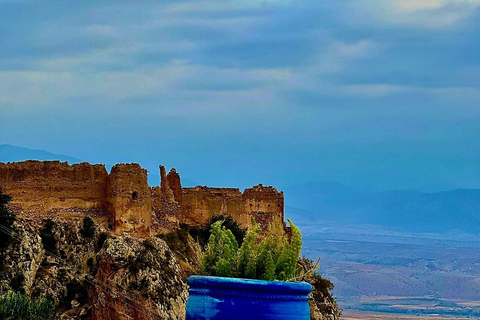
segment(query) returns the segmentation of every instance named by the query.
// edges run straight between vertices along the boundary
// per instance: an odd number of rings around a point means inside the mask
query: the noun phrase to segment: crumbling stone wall
[[[106,198],[107,172],[104,165],[93,165],[85,163],[70,165],[66,162],[52,161],[26,161],[13,163],[0,163],[0,188],[6,193],[13,197],[11,205],[18,211],[40,213],[44,214],[53,211],[63,210],[68,211],[97,209],[101,210],[105,208]]]
[[[156,234],[161,233],[168,231],[176,231],[179,227],[179,222],[178,218],[180,206],[178,202],[174,201],[169,201],[164,197],[162,195],[161,188],[162,187],[159,186],[151,188],[152,209],[153,213],[152,219],[152,232]]]
[[[277,189],[271,186],[264,186],[261,184],[252,188],[244,189],[243,198],[245,205],[245,211],[247,215],[253,216],[258,223],[265,225],[271,222],[277,222],[284,223],[284,196],[283,192],[278,192]]]
[[[231,215],[233,219],[243,224],[247,222],[242,215],[244,212],[244,204],[242,200],[242,194],[239,189],[227,188],[213,188],[198,186],[194,188],[183,188],[182,201],[180,208],[180,222],[192,225],[201,225],[206,224],[213,215],[227,214]]]
[[[207,223],[212,216],[223,214],[227,214],[242,225],[249,228],[251,224],[251,217],[253,216],[257,222],[265,226],[272,222],[283,222],[284,216],[284,199],[283,192],[279,192],[273,187],[266,187],[259,185],[245,190],[243,195],[238,188],[211,188],[198,186],[194,188],[183,188],[183,193],[179,216],[180,222],[192,225],[201,225]]]
[[[180,176],[174,168],[167,174],[164,166],[160,166],[161,185],[152,188],[148,185],[147,171],[137,164],[116,164],[108,175],[104,165],[92,165],[85,163],[71,165],[57,161],[26,161],[15,163],[0,163],[0,187],[4,192],[13,196],[12,206],[18,212],[37,214],[48,213],[53,216],[59,212],[73,212],[84,215],[95,215],[99,213],[107,217],[111,228],[118,234],[126,232],[142,236],[177,229],[180,223],[185,223],[193,226],[206,224],[214,215],[228,214],[245,227],[250,227],[252,216],[264,226],[273,221],[283,222],[284,214],[284,204],[283,192],[279,192],[274,188],[260,185],[247,189],[243,193],[237,188],[212,188],[198,186],[194,188],[182,188]]]

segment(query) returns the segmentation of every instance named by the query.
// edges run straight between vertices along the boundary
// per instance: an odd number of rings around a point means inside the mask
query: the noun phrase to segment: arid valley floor
[[[344,312],[344,320],[365,319],[453,319],[480,319],[480,237],[469,234],[453,233],[449,235],[429,234],[412,234],[371,226],[340,226],[332,221],[323,221],[316,223],[303,224],[302,228],[304,235],[304,255],[313,259],[321,257],[320,273],[330,279],[335,285],[334,294]]]
[[[475,319],[470,317],[469,318],[461,317],[450,318],[435,316],[416,316],[396,314],[376,313],[368,312],[348,311],[344,311],[342,318],[344,320],[408,320],[412,319],[421,320],[442,320],[451,319],[460,320]]]

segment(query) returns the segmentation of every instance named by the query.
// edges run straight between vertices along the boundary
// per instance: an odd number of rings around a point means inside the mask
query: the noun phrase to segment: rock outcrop
[[[128,234],[120,235],[111,234],[107,236],[108,230],[104,228],[102,223],[95,222],[93,237],[86,237],[82,231],[84,224],[82,217],[54,217],[50,222],[18,215],[14,235],[15,241],[0,253],[0,290],[12,289],[12,279],[22,279],[21,288],[33,298],[47,298],[53,301],[57,311],[55,319],[90,320],[159,319],[183,320],[185,316],[185,308],[188,295],[186,280],[189,275],[198,273],[199,268],[200,247],[189,234],[182,229],[166,235],[144,238],[134,237]],[[340,312],[336,303],[329,291],[333,285],[328,281],[318,276],[305,279],[314,286],[310,302],[312,320],[340,320]],[[41,238],[50,232],[55,241],[46,252]],[[47,222],[53,226],[49,232],[45,231]]]
[[[186,301],[188,293],[183,271],[174,254],[163,240],[157,237],[143,238],[132,237],[127,234],[122,236],[111,235],[105,240],[107,230],[99,223],[94,223],[95,233],[93,238],[85,238],[80,231],[83,225],[82,218],[53,218],[52,236],[57,240],[53,250],[46,252],[40,234],[46,223],[40,219],[29,219],[22,217],[17,217],[14,236],[17,240],[7,247],[5,251],[0,253],[1,268],[0,279],[0,289],[12,289],[12,279],[22,279],[22,289],[33,298],[47,298],[53,301],[57,309],[56,319],[94,319],[98,320],[135,319],[184,319]]]
[[[98,268],[95,291],[93,301],[93,312],[92,319],[104,320],[111,319],[171,319],[179,320],[185,318],[185,307],[188,294],[185,282],[181,278],[181,270],[179,265],[165,242],[156,237],[151,237],[144,240],[132,237],[128,236],[109,239],[98,256]]]
[[[334,287],[333,283],[314,272],[318,266],[311,260],[305,258],[301,258],[298,263],[298,265],[304,273],[304,276],[299,280],[305,281],[311,284],[313,288],[312,292],[309,294],[310,316],[310,320],[337,320],[341,319],[341,311],[338,306],[336,299],[332,296],[331,291]]]

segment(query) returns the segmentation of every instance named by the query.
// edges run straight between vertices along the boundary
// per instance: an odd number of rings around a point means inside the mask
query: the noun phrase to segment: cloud
[[[213,109],[230,109],[243,108],[253,105],[271,106],[276,84],[286,81],[290,76],[290,71],[286,69],[225,69],[212,66],[191,65],[186,61],[174,60],[165,66],[141,67],[128,71],[96,71],[91,68],[85,70],[85,64],[105,63],[109,61],[109,55],[95,54],[83,57],[43,60],[37,61],[37,69],[45,71],[16,71],[0,72],[0,104],[6,107],[13,106],[31,111],[54,105],[66,106],[79,103],[108,108],[136,106],[142,106],[146,109],[154,109],[164,114],[183,114],[187,112],[203,113]]]
[[[434,28],[441,28],[451,26],[475,14],[475,10],[480,6],[480,0],[386,0],[368,0],[353,4],[357,9],[361,6],[372,16],[379,20],[391,24],[415,27]]]
[[[410,91],[414,88],[404,86],[385,84],[359,84],[355,85],[349,85],[341,86],[339,91],[352,96],[373,98],[382,97],[405,92]]]
[[[378,47],[376,44],[368,40],[362,40],[352,43],[337,41],[331,44],[327,49],[316,56],[312,64],[313,66],[312,72],[319,73],[335,73],[343,71],[352,62],[368,57],[373,54]]]
[[[52,105],[62,105],[67,106],[75,102],[80,98],[88,98],[88,103],[92,105],[102,105],[106,107],[118,105],[120,101],[134,95],[145,95],[164,90],[173,82],[184,74],[185,66],[173,64],[151,70],[138,70],[131,72],[83,72],[79,70],[72,71],[72,68],[68,67],[69,63],[79,63],[76,59],[62,61],[65,71],[30,71],[0,72],[0,100],[3,105],[11,105],[30,110]]]
[[[86,33],[90,36],[95,37],[116,37],[120,35],[120,31],[119,28],[113,26],[107,25],[89,25],[85,27],[85,29]]]
[[[118,149],[132,145],[141,153],[144,147],[150,159],[163,157],[166,150],[177,150],[176,159],[189,163],[184,154],[193,146],[208,152],[198,154],[193,172],[198,171],[198,165],[211,165],[212,155],[236,159],[239,168],[262,152],[265,161],[251,166],[256,168],[290,159],[276,168],[296,167],[300,176],[311,176],[330,169],[318,159],[340,159],[354,147],[363,158],[375,157],[362,146],[378,144],[424,147],[435,140],[444,150],[476,145],[462,140],[478,141],[480,90],[477,30],[478,1],[387,0],[315,1],[302,2],[282,1],[143,1],[138,2],[116,1],[100,5],[77,1],[66,7],[47,1],[4,5],[0,11],[0,108],[7,122],[2,133],[5,140],[49,143],[56,148],[105,154],[117,162]],[[348,176],[355,168],[340,168]]]
[[[4,112],[27,111],[22,108],[30,110],[40,109],[45,106],[58,101],[60,97],[70,96],[75,93],[75,80],[72,74],[60,72],[56,73],[36,71],[4,71],[0,73],[0,107]]]
[[[407,96],[422,96],[435,101],[435,104],[442,107],[450,105],[452,109],[464,111],[467,117],[475,114],[480,115],[480,109],[476,107],[480,102],[480,89],[469,87],[433,87],[429,88],[386,84],[357,84],[355,85],[344,85],[337,87],[336,95],[346,95],[356,97],[378,99],[376,98]],[[462,101],[461,105],[454,103]]]
[[[292,2],[288,0],[255,0],[233,1],[214,1],[208,0],[204,1],[200,0],[198,1],[190,2],[182,2],[170,3],[161,9],[162,13],[166,13],[170,14],[175,13],[179,13],[183,14],[192,12],[196,13],[200,12],[227,13],[231,14],[233,12],[243,11],[247,9],[261,9],[263,10],[277,6],[286,6]]]
[[[392,0],[396,8],[402,13],[409,13],[426,10],[433,10],[440,9],[446,6],[456,6],[465,5],[475,7],[480,5],[480,0],[424,0],[420,1],[416,0]]]

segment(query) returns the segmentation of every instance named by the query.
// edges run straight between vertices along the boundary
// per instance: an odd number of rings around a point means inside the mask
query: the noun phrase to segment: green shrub
[[[230,230],[234,236],[239,246],[241,246],[243,240],[246,234],[246,229],[242,228],[231,216],[227,215],[218,215],[211,218],[205,226],[201,227],[195,227],[181,226],[181,228],[188,228],[190,234],[203,248],[206,246],[210,236],[210,232],[211,226],[215,223],[219,221],[223,222],[222,224],[225,228]]]
[[[15,221],[15,215],[8,210],[7,205],[11,199],[11,196],[2,193],[0,189],[0,224],[2,225],[2,229],[0,231],[0,249],[6,248],[12,241],[9,230],[13,230],[14,228],[13,224]]]
[[[101,250],[107,238],[107,233],[103,232],[99,235],[99,237],[97,243],[97,250]]]
[[[45,221],[44,219],[45,225],[42,229],[41,228],[40,234],[42,241],[43,246],[46,251],[56,255],[57,253],[57,247],[56,249],[57,241],[53,234],[53,228],[56,224],[50,219],[46,219]]]
[[[341,310],[339,310],[335,297],[331,293],[334,287],[333,283],[329,280],[324,278],[315,271],[318,270],[319,259],[316,263],[310,259],[304,257],[299,260],[298,265],[303,270],[302,276],[297,279],[300,281],[304,281],[309,283],[312,285],[313,289],[311,294],[312,300],[316,307],[320,312],[322,314],[336,315],[335,319],[339,319],[341,315]]]
[[[81,235],[86,238],[93,238],[95,233],[94,222],[90,217],[85,217],[83,220],[83,226],[81,230],[80,231]]]
[[[239,249],[235,238],[230,230],[223,226],[221,221],[215,222],[211,227],[211,234],[207,246],[206,251],[202,259],[202,274],[213,276],[233,276],[241,278],[272,280],[281,280],[286,281],[291,279],[298,275],[300,270],[297,267],[297,263],[300,257],[302,243],[300,230],[288,219],[292,233],[290,241],[288,241],[281,225],[269,226],[266,235],[262,235],[260,226],[253,221],[253,225],[244,238],[242,244]]]
[[[175,231],[169,233],[163,234],[159,234],[156,236],[165,241],[169,247],[171,251],[173,251],[176,257],[181,260],[186,261],[194,260],[196,257],[196,253],[194,248],[189,243],[189,233],[191,229],[187,224],[181,224],[179,229]],[[169,254],[168,250],[166,254]]]
[[[68,282],[66,286],[66,293],[64,297],[63,297],[61,301],[61,305],[66,306],[68,309],[71,305],[71,301],[74,300],[78,301],[81,305],[87,303],[88,299],[88,295],[86,290],[79,281],[75,280]]]
[[[10,281],[10,285],[11,289],[15,292],[21,293],[25,293],[24,287],[23,286],[25,278],[23,274],[18,274],[17,276],[13,277]]]
[[[175,252],[179,252],[184,247],[186,240],[184,232],[180,229],[179,230],[172,232],[164,234],[158,234],[157,237],[158,237],[166,242],[170,249]]]
[[[211,234],[207,246],[205,254],[202,261],[202,273],[206,275],[214,275],[227,277],[232,276],[236,273],[236,257],[238,250],[238,244],[231,230],[222,225],[222,221],[217,221],[211,227]]]
[[[52,318],[54,314],[54,304],[49,300],[43,299],[35,300],[31,300],[27,295],[18,293],[8,292],[7,294],[0,298],[0,319],[23,320],[47,320]]]
[[[94,267],[94,261],[93,257],[89,257],[86,262],[87,265],[90,269]]]

